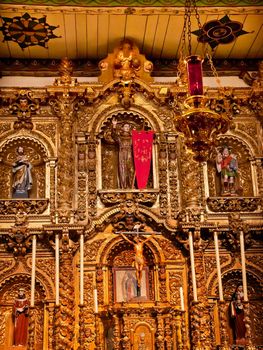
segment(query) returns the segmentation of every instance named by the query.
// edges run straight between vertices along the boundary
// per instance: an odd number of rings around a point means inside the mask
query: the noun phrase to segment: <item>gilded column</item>
[[[195,350],[210,350],[213,345],[211,342],[211,334],[210,319],[209,306],[206,289],[205,282],[206,281],[205,276],[204,260],[202,248],[202,241],[199,229],[196,229],[194,233],[195,251],[195,268],[196,274],[197,292],[198,300],[192,302],[190,310],[191,329],[193,348]]]
[[[36,326],[36,322],[35,315],[36,311],[34,306],[30,306],[29,311],[29,318],[28,335],[28,350],[35,350],[36,338],[35,340]]]
[[[69,243],[69,233],[67,229],[64,229],[62,233],[61,243],[60,266],[60,289],[60,303],[58,311],[56,317],[56,325],[57,339],[56,349],[61,350],[70,349],[73,347],[74,325],[74,288],[72,282],[74,280],[73,273],[73,253]]]

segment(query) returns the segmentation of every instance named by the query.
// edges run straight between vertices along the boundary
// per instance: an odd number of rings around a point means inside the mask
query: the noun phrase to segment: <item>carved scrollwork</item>
[[[27,214],[43,214],[46,209],[47,209],[49,201],[48,199],[44,199],[24,200],[21,199],[17,200],[0,200],[0,215],[15,215],[18,211],[22,211]]]
[[[207,204],[210,210],[214,212],[253,212],[257,210],[258,210],[259,206],[261,203],[261,199],[258,197],[211,197],[207,198]]]
[[[158,191],[152,190],[146,190],[148,191],[140,192],[134,192],[106,191],[99,191],[99,196],[103,204],[107,206],[118,204],[128,199],[131,199],[139,203],[146,205],[152,205],[156,202],[158,194]]]

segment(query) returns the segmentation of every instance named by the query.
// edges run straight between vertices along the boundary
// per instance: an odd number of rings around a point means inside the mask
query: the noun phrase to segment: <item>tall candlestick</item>
[[[214,237],[215,249],[216,259],[217,271],[218,279],[219,293],[219,297],[220,301],[222,301],[224,300],[223,295],[222,281],[221,274],[220,257],[219,253],[218,236],[216,231],[214,231]]]
[[[31,286],[31,301],[30,303],[31,307],[34,307],[35,297],[35,279],[36,261],[36,235],[33,235],[32,242],[32,261]]]
[[[59,235],[58,232],[55,236],[55,303],[57,307],[59,304]]]
[[[246,272],[245,259],[245,255],[244,238],[244,234],[242,230],[240,232],[240,245],[241,257],[242,275],[243,288],[244,296],[244,301],[248,301],[247,286]]]
[[[189,243],[190,257],[191,267],[192,277],[193,291],[193,295],[194,301],[198,302],[197,293],[196,279],[195,270],[194,253],[193,242],[193,238],[192,233],[193,232],[189,231]]]
[[[181,309],[183,311],[185,311],[184,304],[184,298],[183,287],[181,287],[179,288],[180,294]]]
[[[94,313],[97,314],[98,312],[98,299],[97,294],[97,290],[95,287],[94,292]]]
[[[83,305],[84,301],[84,237],[83,232],[80,236],[80,305]]]

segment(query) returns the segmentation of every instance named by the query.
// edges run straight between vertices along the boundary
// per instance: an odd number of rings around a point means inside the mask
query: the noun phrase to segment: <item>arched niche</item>
[[[250,308],[250,312],[251,328],[253,337],[256,345],[262,344],[263,338],[262,311],[263,313],[262,300],[263,290],[262,286],[262,282],[260,278],[253,269],[253,272],[250,266],[247,266],[246,272],[247,276],[247,281],[248,297]],[[242,285],[242,273],[240,269],[232,269],[226,271],[222,274],[222,278],[223,292],[225,302],[224,306],[224,310],[227,322],[227,330],[230,341],[230,344],[234,344],[234,329],[233,318],[231,318],[230,305],[232,297],[238,285]],[[208,294],[217,296],[219,295],[217,278],[214,278],[208,287]]]
[[[251,163],[252,152],[247,144],[242,140],[238,138],[231,135],[224,135],[218,140],[218,144],[212,151],[207,162],[208,177],[209,191],[209,196],[214,197],[223,196],[222,191],[223,192],[221,176],[217,170],[216,163],[217,153],[223,151],[224,147],[228,147],[230,155],[232,154],[237,161],[238,166],[237,175],[234,179],[235,183],[235,193],[232,195],[239,196],[244,196],[251,197],[255,195],[255,177],[252,170]],[[225,194],[228,196],[232,194]]]
[[[0,316],[0,349],[4,350],[12,347],[14,343],[14,321],[13,308],[14,302],[20,288],[24,289],[25,294],[30,304],[31,288],[31,276],[23,273],[19,273],[14,275],[13,275],[2,282],[0,286],[0,307],[1,311]],[[36,342],[36,348],[42,348],[44,340],[44,331],[43,327],[44,321],[44,303],[43,303],[46,298],[46,292],[43,286],[38,279],[36,280],[35,289],[35,312],[36,332],[35,336]]]
[[[47,197],[46,188],[46,164],[48,157],[47,151],[43,144],[35,139],[30,137],[26,137],[19,136],[10,139],[2,145],[1,150],[0,175],[0,182],[1,186],[0,191],[2,198],[13,198],[13,165],[17,159],[17,151],[19,147],[22,147],[24,154],[27,158],[29,162],[32,166],[31,172],[32,180],[32,188],[28,191],[29,199],[34,198],[43,198]]]
[[[125,175],[127,178],[127,184],[124,185],[120,177],[120,161],[125,163],[127,158],[128,153],[130,153],[133,160],[133,154],[131,143],[131,136],[132,130],[143,130],[148,131],[153,129],[143,114],[136,111],[130,111],[128,112],[120,110],[121,111],[115,111],[109,114],[107,118],[103,123],[99,132],[101,161],[100,171],[101,172],[99,188],[103,190],[114,189],[138,189],[133,165],[131,164],[124,168]],[[151,161],[150,172],[147,185],[147,189],[153,189],[155,186],[155,181],[153,169],[156,168],[152,165],[155,161],[155,157],[153,156]],[[124,145],[123,141],[125,138],[130,143],[129,150],[126,152],[121,151],[120,144]],[[124,136],[124,128],[128,125],[130,130],[127,132],[127,136]],[[123,152],[123,158],[120,160],[120,152]],[[115,128],[113,128],[114,119],[117,123]],[[122,140],[119,143],[118,140]]]
[[[108,284],[109,288],[108,292],[109,298],[109,304],[121,303],[122,302],[132,303],[138,301],[144,302],[149,301],[154,301],[155,297],[154,268],[156,263],[156,259],[152,250],[146,242],[143,248],[143,254],[145,262],[145,266],[143,270],[141,287],[139,293],[137,287],[134,263],[135,254],[133,245],[123,239],[116,242],[109,252],[106,262],[109,269],[109,279]],[[126,283],[130,280],[130,284]]]
[[[146,322],[137,322],[131,330],[132,336],[132,340],[133,348],[134,350],[149,349],[154,349],[155,343],[155,329]]]

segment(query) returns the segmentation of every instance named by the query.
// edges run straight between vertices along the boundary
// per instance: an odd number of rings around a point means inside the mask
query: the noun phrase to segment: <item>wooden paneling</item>
[[[59,38],[48,40],[48,49],[38,46],[32,46],[23,50],[14,41],[3,42],[3,35],[0,31],[0,56],[18,58],[61,58],[66,56],[72,59],[80,58],[93,59],[103,58],[116,47],[123,38],[132,38],[141,51],[151,59],[169,59],[178,58],[180,43],[182,38],[184,18],[182,10],[177,13],[157,13],[154,9],[145,13],[141,10],[141,14],[107,13],[98,9],[88,13],[84,8],[80,9],[69,8],[50,8],[46,11],[28,12],[33,16],[39,18],[47,13],[47,23],[52,26],[60,26],[54,32]],[[243,29],[251,33],[237,37],[235,42],[220,45],[215,49],[214,58],[263,58],[263,52],[263,16],[255,10],[238,14],[235,7],[235,13],[231,15],[231,7],[227,12],[230,19],[243,23]],[[201,24],[214,20],[222,18],[224,14],[217,14],[209,8],[207,13],[202,12],[200,16]],[[204,46],[197,42],[197,37],[193,34],[191,39],[192,47],[192,53],[201,54]],[[6,17],[21,16],[26,12],[17,7],[13,13],[9,6],[8,11],[2,11],[1,16]],[[198,30],[198,23],[194,17],[192,23],[192,31]]]

